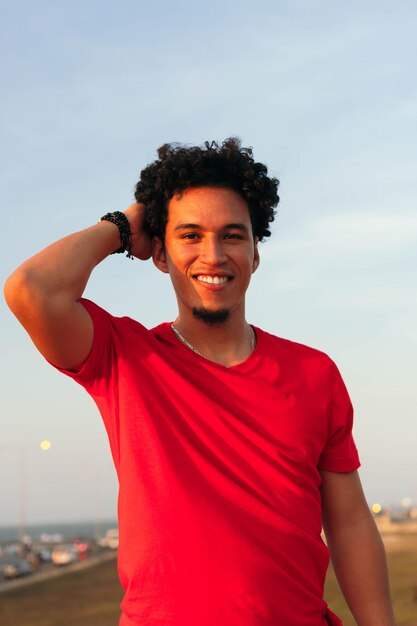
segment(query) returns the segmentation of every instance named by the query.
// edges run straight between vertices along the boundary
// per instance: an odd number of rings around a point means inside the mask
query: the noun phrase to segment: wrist
[[[107,213],[100,218],[99,222],[106,222],[110,223],[116,227],[118,231],[120,244],[111,254],[127,252],[127,258],[133,259],[132,250],[132,233],[129,220],[125,214],[119,211],[116,211],[111,213]]]

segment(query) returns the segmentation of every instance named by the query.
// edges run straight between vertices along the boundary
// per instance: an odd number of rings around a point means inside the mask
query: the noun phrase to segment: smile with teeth
[[[231,280],[231,278],[226,276],[219,276],[201,275],[197,275],[196,278],[198,281],[214,284],[223,284]]]

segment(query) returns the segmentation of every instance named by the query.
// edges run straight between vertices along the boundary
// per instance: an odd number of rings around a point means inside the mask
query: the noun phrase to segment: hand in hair
[[[134,203],[127,208],[124,212],[129,221],[132,234],[132,255],[142,260],[146,260],[150,258],[152,253],[152,244],[150,236],[143,228],[145,210],[145,206],[141,203]]]

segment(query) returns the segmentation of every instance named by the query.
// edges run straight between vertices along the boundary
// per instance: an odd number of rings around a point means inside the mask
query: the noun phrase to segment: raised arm
[[[352,613],[359,626],[395,626],[396,622],[392,612],[385,555],[383,544],[365,499],[359,477],[358,472],[342,473],[322,471],[322,493],[323,525],[332,561],[340,586]]]
[[[54,365],[67,369],[76,369],[87,357],[91,348],[93,337],[93,326],[91,318],[85,309],[79,302],[94,267],[121,245],[118,227],[111,222],[103,221],[93,226],[65,237],[49,246],[23,263],[6,281],[4,290],[7,304],[28,333],[39,351]],[[148,259],[151,254],[151,242],[142,228],[144,206],[139,204],[133,204],[125,211],[132,233],[132,254],[141,259]]]

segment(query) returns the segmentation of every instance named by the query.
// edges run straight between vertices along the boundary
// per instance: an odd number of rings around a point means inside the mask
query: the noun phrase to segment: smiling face
[[[233,317],[244,317],[245,294],[252,275],[259,263],[257,244],[253,237],[248,205],[240,195],[231,189],[210,187],[189,188],[171,199],[168,205],[168,219],[165,236],[165,247],[158,238],[154,239],[153,261],[161,271],[169,273],[177,296],[180,317],[199,317],[204,321],[224,321]]]

